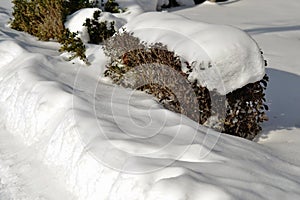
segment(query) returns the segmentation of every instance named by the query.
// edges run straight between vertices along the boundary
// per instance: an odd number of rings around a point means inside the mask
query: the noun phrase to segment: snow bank
[[[127,31],[132,32],[142,40],[151,43],[160,42],[167,45],[170,50],[174,51],[183,58],[194,66],[194,70],[188,78],[192,81],[197,80],[202,86],[206,86],[210,91],[215,89],[222,94],[226,94],[234,90],[242,87],[249,83],[252,83],[262,79],[265,73],[264,62],[259,48],[254,40],[244,32],[238,29],[232,27],[221,25],[215,25],[192,21],[186,18],[175,14],[165,13],[150,12],[141,15],[125,25]]]

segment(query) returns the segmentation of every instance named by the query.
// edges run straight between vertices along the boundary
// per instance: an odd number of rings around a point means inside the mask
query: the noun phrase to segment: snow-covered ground
[[[229,1],[218,5],[207,3],[193,7],[179,7],[168,11],[197,21],[231,25],[246,31],[254,38],[262,49],[269,64],[267,72],[270,77],[270,84],[267,91],[267,100],[270,107],[269,121],[264,124],[262,135],[253,142],[211,131],[184,117],[166,110],[145,94],[113,86],[100,77],[104,70],[107,59],[103,56],[101,47],[90,45],[87,52],[92,65],[85,67],[77,63],[66,62],[57,51],[59,45],[53,42],[41,42],[30,36],[10,29],[7,24],[11,15],[11,4],[9,0],[3,0],[0,4],[0,168],[0,199],[29,199],[78,199],[83,200],[106,199],[166,200],[187,199],[197,200],[232,199],[287,199],[295,200],[300,199],[300,113],[300,87],[299,51],[300,47],[299,4],[294,0],[268,0],[263,3],[258,0]],[[150,4],[147,8],[134,5],[134,16],[153,9]],[[123,16],[124,23],[136,17]]]

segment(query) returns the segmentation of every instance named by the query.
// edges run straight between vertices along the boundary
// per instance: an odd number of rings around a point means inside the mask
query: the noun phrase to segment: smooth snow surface
[[[211,131],[184,117],[164,109],[146,94],[114,86],[101,77],[107,60],[104,56],[100,46],[87,44],[87,55],[91,63],[91,67],[84,67],[76,62],[66,62],[57,51],[59,45],[53,42],[40,42],[30,35],[10,29],[7,24],[11,15],[11,5],[9,0],[3,0],[0,5],[0,200],[103,200],[225,200],[229,199],[258,200],[264,199],[277,200],[300,200],[300,161],[299,157],[300,145],[299,91],[300,71],[296,64],[300,62],[294,51],[299,45],[298,11],[299,7],[297,2],[289,0],[285,4],[280,0],[272,0],[271,13],[282,13],[278,19],[257,11],[264,7],[259,0],[234,1],[229,4],[206,4],[191,8],[175,9],[175,13],[191,18],[216,23],[227,23],[246,30],[260,43],[271,65],[267,72],[270,76],[270,86],[267,95],[271,110],[269,114],[270,120],[264,127],[263,135],[257,139],[257,143]],[[266,23],[273,29],[263,29]],[[236,14],[225,15],[224,12]],[[278,27],[294,27],[284,29]],[[293,58],[286,61],[285,57]],[[245,14],[248,18],[241,17]]]

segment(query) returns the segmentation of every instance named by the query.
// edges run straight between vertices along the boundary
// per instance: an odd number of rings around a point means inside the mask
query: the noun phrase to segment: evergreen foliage
[[[61,40],[62,47],[58,50],[61,52],[65,52],[64,51],[71,53],[69,60],[71,60],[77,57],[83,61],[88,65],[90,64],[87,59],[85,53],[86,49],[85,46],[80,38],[77,37],[77,33],[71,32],[67,29],[66,29]]]
[[[116,0],[108,0],[104,5],[104,11],[112,13],[120,13],[124,11],[122,10],[117,2],[114,1]]]
[[[98,3],[98,0],[91,1],[89,0],[69,0],[64,2],[65,4],[66,11],[65,11],[67,15],[69,15],[83,8],[92,8],[97,7]]]
[[[115,32],[114,26],[114,22],[110,22],[110,24],[108,28],[108,23],[107,21],[101,22],[99,22],[100,14],[101,16],[101,11],[99,10],[97,11],[95,11],[93,15],[93,19],[86,19],[85,23],[83,25],[87,27],[87,29],[89,36],[90,40],[89,43],[95,44],[99,44],[103,42],[105,40],[114,35],[116,31]]]
[[[41,40],[46,41],[52,39],[59,39],[62,35],[64,31],[63,19],[64,19],[66,15],[64,7],[64,0],[13,0],[12,2],[14,5],[13,10],[13,14],[14,18],[11,24],[12,28],[17,30],[26,32],[37,37]]]

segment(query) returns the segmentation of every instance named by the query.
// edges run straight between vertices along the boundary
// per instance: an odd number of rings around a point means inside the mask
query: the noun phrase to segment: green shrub
[[[104,5],[104,11],[112,13],[120,13],[124,11],[122,10],[117,2],[114,1],[116,0],[108,0]]]
[[[64,52],[65,51],[71,53],[71,55],[69,58],[69,60],[71,60],[77,57],[83,61],[88,65],[90,64],[87,59],[85,53],[86,49],[85,46],[80,38],[77,37],[77,33],[71,32],[67,29],[66,29],[63,35],[63,38],[61,38],[61,43],[62,45],[60,49],[59,50],[60,52]]]
[[[63,20],[65,16],[63,4],[64,0],[26,0],[28,1],[20,0],[13,0],[12,2],[14,5],[13,10],[13,14],[14,18],[11,24],[12,28],[17,30],[26,32],[32,35],[37,37],[41,40],[46,41],[52,39],[57,39],[61,37],[64,31]]]
[[[110,24],[108,28],[107,21],[101,22],[99,22],[99,20],[101,12],[100,10],[97,11],[95,11],[93,15],[93,19],[86,19],[85,23],[82,25],[87,27],[87,30],[90,38],[89,43],[95,44],[99,44],[110,37],[116,32],[114,28],[114,22],[110,22]]]
[[[91,1],[89,0],[69,0],[64,2],[66,10],[67,15],[69,15],[81,9],[86,8],[93,8],[97,7],[98,3],[98,0]]]
[[[116,34],[104,44],[103,48],[105,55],[111,58],[111,60],[104,75],[111,78],[113,82],[122,86],[144,91],[156,97],[159,102],[166,108],[177,113],[181,113],[194,120],[202,124],[206,125],[210,117],[217,113],[224,112],[224,115],[218,116],[217,123],[211,127],[221,132],[249,139],[253,139],[261,130],[261,123],[267,120],[265,112],[268,108],[265,104],[265,96],[264,92],[269,78],[266,76],[259,82],[251,83],[224,96],[220,95],[215,91],[210,91],[195,82],[192,83],[188,81],[188,74],[194,69],[188,64],[189,72],[183,73],[181,69],[182,64],[179,57],[172,52],[168,51],[166,47],[160,43],[149,45],[141,41],[130,33],[125,32]],[[187,89],[184,83],[188,83],[192,89],[195,95],[197,100],[187,93]],[[167,76],[163,75],[163,71],[159,70],[159,66],[168,66],[170,69]],[[178,81],[178,75],[184,77],[184,81]],[[136,66],[143,66],[142,70]],[[191,106],[185,108],[183,104]],[[135,87],[140,84],[142,86]]]

